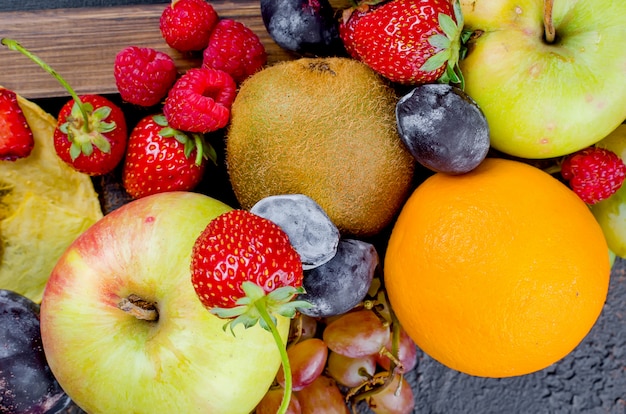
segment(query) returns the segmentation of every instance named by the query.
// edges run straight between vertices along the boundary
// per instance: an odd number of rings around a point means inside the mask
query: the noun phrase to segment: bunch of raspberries
[[[127,47],[117,54],[114,66],[114,75],[117,88],[123,100],[132,104],[147,107],[163,103],[163,112],[170,126],[183,131],[202,133],[212,132],[226,125],[230,116],[230,108],[235,96],[237,84],[263,67],[267,60],[266,51],[258,36],[244,24],[232,19],[220,18],[212,5],[205,0],[173,0],[162,12],[160,20],[160,31],[167,45],[182,53],[202,53],[202,64],[200,68],[191,69],[179,78],[174,61],[168,54],[151,48],[134,46]]]

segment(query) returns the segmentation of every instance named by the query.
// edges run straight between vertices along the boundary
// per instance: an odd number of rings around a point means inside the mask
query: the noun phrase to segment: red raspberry
[[[231,106],[236,94],[236,84],[229,74],[220,70],[204,68],[192,68],[184,75],[178,79],[168,94],[163,109],[164,114],[171,127],[182,131],[191,132],[207,133],[224,127],[229,122]]]
[[[266,51],[259,37],[250,29],[240,22],[230,19],[221,19],[215,27],[209,41],[208,45],[203,54],[203,62],[202,67],[222,70],[229,73],[238,84],[249,76],[262,68],[265,64],[267,60],[267,56]]]
[[[166,7],[163,11],[160,20],[160,30],[164,39],[169,46],[181,52],[198,51],[205,49],[208,43],[211,32],[219,20],[219,16],[212,6],[206,0],[172,0],[171,4]]]
[[[618,190],[622,185],[626,176],[626,166],[620,157],[613,152],[599,147],[590,147],[567,156],[563,161],[561,167],[561,174],[564,179],[568,181],[571,188],[586,204],[594,204],[600,201],[608,198]]]
[[[123,100],[141,106],[152,106],[158,104],[166,95],[169,89],[175,81],[177,76],[177,70],[173,59],[167,54],[151,48],[143,48],[135,46],[131,46],[124,49],[117,54],[114,65],[114,75],[117,87]]]

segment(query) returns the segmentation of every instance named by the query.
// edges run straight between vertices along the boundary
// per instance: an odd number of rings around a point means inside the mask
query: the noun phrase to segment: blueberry
[[[342,314],[352,309],[364,299],[370,287],[375,271],[379,264],[379,256],[374,246],[366,242],[354,239],[341,239],[338,246],[337,253],[331,260],[323,265],[304,272],[303,288],[307,291],[297,298],[307,301],[313,305],[310,309],[299,309],[305,315],[315,317],[328,317]]]
[[[287,194],[270,196],[260,200],[249,211],[274,222],[288,235],[290,241],[294,248],[300,255],[304,269],[309,269],[327,262],[336,254],[340,236],[340,232],[319,204],[309,197],[302,194]]]
[[[461,174],[471,171],[481,163],[486,156],[490,146],[489,130],[486,118],[479,107],[462,89],[446,84],[425,84],[415,88],[401,98],[396,105],[396,119],[401,140],[419,163],[433,171],[451,174]]]
[[[334,11],[328,0],[260,0],[262,18],[267,31],[277,44],[284,49],[303,55],[322,56],[342,55],[345,50],[338,34],[338,22],[334,15]]]
[[[59,412],[69,405],[71,401],[63,391],[51,372],[46,360],[41,339],[39,316],[39,306],[27,298],[14,292],[6,290],[0,290],[0,412],[5,413],[22,414],[31,413],[50,414]]]

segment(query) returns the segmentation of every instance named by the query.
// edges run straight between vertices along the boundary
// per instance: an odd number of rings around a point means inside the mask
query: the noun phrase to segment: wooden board
[[[191,67],[198,67],[201,63],[201,55],[184,55],[168,47],[161,35],[159,28],[160,16],[166,4],[123,6],[100,8],[82,8],[11,12],[0,12],[0,36],[14,39],[46,62],[62,76],[79,94],[94,93],[104,94],[117,92],[113,75],[113,64],[117,53],[125,47],[131,45],[154,48],[166,52],[176,61],[177,67],[181,73]],[[0,45],[0,85],[13,90],[30,99],[67,96],[67,92],[54,78],[25,56]],[[267,50],[269,63],[296,57],[281,49],[269,36],[260,17],[259,1],[227,1],[213,0],[212,4],[220,17],[235,19],[243,23],[259,35]]]

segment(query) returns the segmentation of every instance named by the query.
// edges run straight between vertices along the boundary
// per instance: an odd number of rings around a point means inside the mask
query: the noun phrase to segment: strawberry
[[[292,387],[292,379],[290,366],[284,343],[276,327],[275,313],[292,319],[296,315],[296,309],[311,306],[306,302],[292,299],[302,292],[303,272],[300,256],[289,242],[287,234],[274,222],[245,210],[231,210],[212,220],[198,238],[193,246],[191,263],[191,282],[202,304],[219,317],[231,319],[225,326],[230,326],[231,332],[235,325],[242,324],[247,328],[258,324],[272,333],[280,353],[285,375],[285,391],[279,413],[285,413],[291,397]]]
[[[34,146],[34,139],[33,134],[22,110],[18,103],[17,96],[13,91],[6,89],[0,88],[0,160],[14,161],[18,159],[27,157],[31,152]]]
[[[458,65],[462,44],[469,35],[463,31],[463,19],[460,6],[457,0],[452,4],[450,0],[364,0],[355,7],[344,10],[339,27],[339,33],[348,53],[355,59],[363,62],[381,75],[394,82],[410,85],[414,84],[431,83],[437,81],[464,84]]]
[[[612,151],[603,148],[595,147],[588,147],[565,157],[561,164],[561,175],[568,182],[571,189],[586,203],[591,205],[608,198],[621,188],[626,176],[626,166],[620,157]]]
[[[61,109],[58,116],[58,123],[54,133],[54,144],[58,157],[78,171],[93,176],[102,175],[112,171],[123,159],[128,136],[125,118],[121,109],[108,99],[98,95],[86,95],[69,100]]]
[[[208,145],[200,134],[187,134],[170,127],[162,113],[145,117],[140,120],[130,134],[122,174],[122,184],[129,195],[135,199],[156,193],[171,191],[189,191],[195,188],[202,179],[206,164],[206,160],[210,156],[215,163],[216,156],[214,149]]]
[[[64,79],[57,72],[35,55],[12,39],[3,38],[1,43],[9,48],[25,55],[54,77],[69,93],[73,97],[60,110],[57,121],[57,126],[54,132],[54,146],[59,158],[78,171],[92,176],[103,175],[113,170],[121,161],[124,155],[127,138],[127,128],[125,118],[121,109],[108,99],[98,95],[86,95],[80,98]]]

